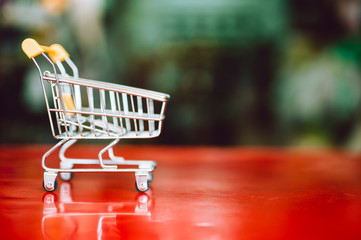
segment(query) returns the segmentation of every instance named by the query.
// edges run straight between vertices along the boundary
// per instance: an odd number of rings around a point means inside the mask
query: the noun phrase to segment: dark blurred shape
[[[289,6],[290,24],[292,28],[309,37],[313,40],[323,44],[331,42],[338,38],[342,37],[345,32],[345,26],[343,26],[338,15],[338,8],[337,4],[338,0],[319,0],[315,1],[309,0],[289,0],[288,3]]]
[[[287,40],[285,45],[282,49],[282,58],[277,79],[274,84],[275,92],[274,96],[275,112],[277,111],[279,128],[283,132],[284,142],[293,145],[328,145],[347,146],[359,149],[361,136],[360,127],[360,101],[361,77],[359,69],[361,57],[360,44],[360,1],[356,0],[342,1],[309,1],[289,0],[290,22],[292,33]]]

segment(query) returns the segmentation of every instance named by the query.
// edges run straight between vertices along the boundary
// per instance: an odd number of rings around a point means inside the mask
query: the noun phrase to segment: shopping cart
[[[75,172],[135,172],[136,188],[140,193],[148,190],[156,165],[155,161],[148,161],[128,160],[114,155],[113,147],[121,139],[153,138],[160,135],[167,101],[170,96],[162,93],[110,83],[78,78],[78,69],[62,46],[58,44],[54,44],[48,47],[40,45],[33,39],[28,38],[23,41],[22,48],[25,53],[34,63],[39,72],[41,84],[53,137],[61,140],[42,156],[42,166],[45,170],[43,186],[46,191],[51,192],[55,190],[58,184],[56,179],[58,172],[62,180],[69,181]],[[98,159],[89,159],[69,158],[65,156],[65,151],[79,139],[113,139],[110,143],[98,153]],[[60,168],[53,168],[46,166],[46,158],[59,148]],[[98,164],[98,167],[90,168],[73,168],[79,164]],[[102,157],[107,151],[110,159],[106,160]],[[71,69],[72,76],[66,71],[66,67]]]

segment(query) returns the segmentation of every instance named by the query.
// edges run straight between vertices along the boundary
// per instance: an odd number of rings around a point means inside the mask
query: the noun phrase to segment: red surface
[[[51,145],[28,145],[26,146],[0,146],[0,217],[1,239],[200,239],[361,239],[361,159],[359,155],[339,151],[323,150],[255,148],[162,147],[146,146],[118,146],[114,152],[127,158],[156,160],[158,165],[150,191],[146,195],[137,193],[134,186],[134,174],[113,173],[109,174],[81,173],[76,174],[71,183],[62,182],[59,178],[59,188],[52,194],[46,194],[41,187],[42,179],[41,156]],[[103,145],[81,145],[69,150],[71,156],[94,157]],[[57,161],[54,156],[51,161]]]

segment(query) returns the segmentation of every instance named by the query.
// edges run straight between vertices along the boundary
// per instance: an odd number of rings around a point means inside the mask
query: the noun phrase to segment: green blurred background
[[[158,139],[143,141],[136,141],[131,143],[202,145],[338,146],[356,149],[360,149],[361,133],[360,103],[361,99],[361,37],[361,2],[356,0],[153,0],[0,0],[0,143],[29,143],[54,141],[51,135],[37,70],[21,50],[21,41],[30,36],[46,46],[57,42],[63,45],[79,68],[81,77],[134,86],[168,93],[172,96],[168,106],[163,132]]]

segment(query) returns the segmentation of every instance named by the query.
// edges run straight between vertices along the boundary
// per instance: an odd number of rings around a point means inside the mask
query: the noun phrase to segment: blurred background
[[[30,143],[55,141],[51,135],[48,118],[36,68],[21,50],[21,42],[26,38],[30,37],[45,45],[59,43],[65,47],[79,68],[81,77],[134,86],[168,93],[172,96],[167,109],[163,132],[159,138],[143,142],[138,140],[131,143],[199,145],[334,146],[361,149],[361,70],[361,0],[151,0],[0,0],[0,143]]]

